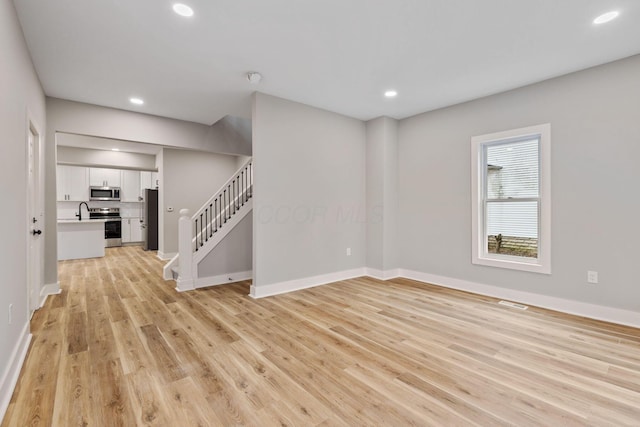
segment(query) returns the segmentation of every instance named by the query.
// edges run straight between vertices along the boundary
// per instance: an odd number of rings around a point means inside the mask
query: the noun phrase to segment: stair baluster
[[[165,267],[164,275],[167,279],[172,277],[172,270],[180,263],[178,281],[178,288],[187,289],[189,285],[197,276],[195,266],[183,265],[183,261],[187,264],[201,258],[207,254],[201,254],[194,260],[195,253],[201,250],[207,252],[216,245],[240,221],[232,218],[241,213],[240,219],[248,212],[244,210],[245,205],[253,206],[249,203],[253,194],[253,165],[250,158],[194,215],[190,219],[191,223],[189,228],[189,212],[185,209],[181,210],[179,233],[179,254],[169,263]],[[182,255],[188,246],[191,246],[191,255]],[[221,232],[220,237],[213,237],[224,228],[225,231]],[[231,225],[222,227],[230,221]],[[202,248],[207,244],[208,248]]]

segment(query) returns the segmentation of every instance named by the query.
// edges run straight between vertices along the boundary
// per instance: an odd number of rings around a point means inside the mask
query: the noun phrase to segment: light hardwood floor
[[[497,305],[497,300],[406,280],[379,281],[365,277],[256,301],[248,296],[249,282],[245,282],[176,294],[174,282],[161,280],[161,261],[137,247],[109,248],[104,259],[60,262],[61,295],[50,297],[32,321],[33,342],[2,426],[124,426],[147,425],[172,426],[287,425],[291,426],[424,425],[601,426],[640,425],[640,330],[532,308],[524,312]]]

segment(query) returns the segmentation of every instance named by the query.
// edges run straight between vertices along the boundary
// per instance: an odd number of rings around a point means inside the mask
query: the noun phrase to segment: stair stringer
[[[232,217],[228,219],[226,223],[213,234],[213,236],[194,252],[190,268],[191,270],[191,279],[186,280],[179,275],[176,280],[177,283],[176,290],[180,292],[196,289],[197,283],[202,281],[203,278],[198,277],[198,265],[242,220],[248,213],[252,211],[253,205],[253,199],[249,199],[244,205],[240,207]],[[175,256],[165,267],[170,280],[172,277],[171,267],[176,264],[169,265],[175,260],[179,263],[179,256]],[[183,268],[181,266],[179,271]]]
[[[217,230],[209,240],[194,253],[193,259],[193,263],[197,266],[209,252],[219,244],[240,222],[248,213],[252,211],[253,203],[253,199],[250,199],[237,210],[235,214],[231,216],[223,226]]]
[[[176,254],[163,268],[163,279],[166,280],[173,280],[174,278],[172,270],[173,268],[178,266],[179,264],[179,254]]]

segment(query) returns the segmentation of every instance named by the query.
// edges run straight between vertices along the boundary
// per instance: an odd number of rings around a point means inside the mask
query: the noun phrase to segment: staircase
[[[252,159],[248,159],[232,176],[192,217],[188,209],[180,210],[179,229],[179,246],[178,254],[169,261],[163,268],[163,276],[165,280],[175,279],[177,283],[176,290],[181,291],[193,290],[198,287],[207,286],[220,283],[209,283],[206,278],[198,277],[198,265],[241,221],[252,210],[253,180],[253,166]]]

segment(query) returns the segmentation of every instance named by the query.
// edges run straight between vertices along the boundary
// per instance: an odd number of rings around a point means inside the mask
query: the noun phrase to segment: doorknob
[[[38,235],[42,234],[42,231],[40,230],[33,230],[32,233],[34,235]]]

